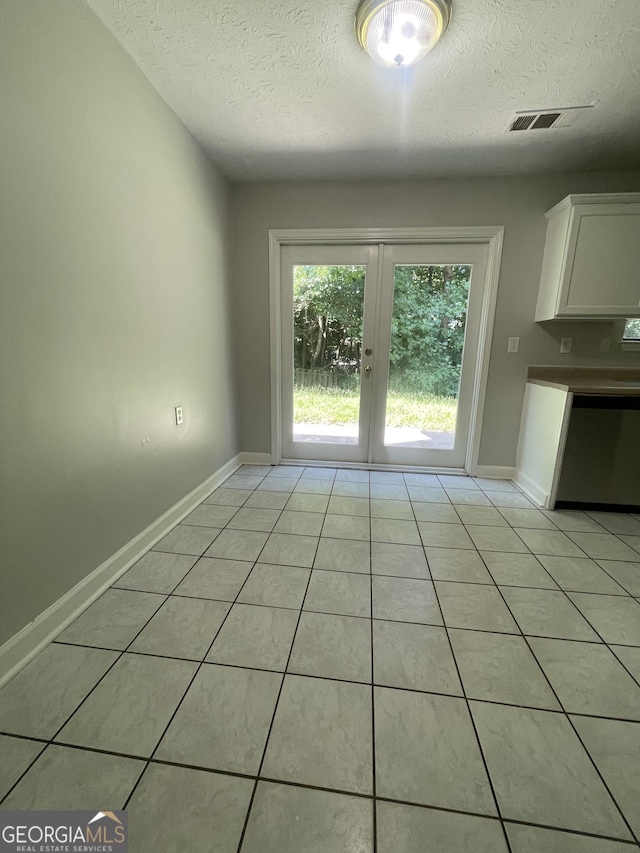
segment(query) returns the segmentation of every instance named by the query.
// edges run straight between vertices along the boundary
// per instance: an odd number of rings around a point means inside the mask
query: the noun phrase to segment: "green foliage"
[[[458,389],[463,345],[470,271],[468,266],[404,265],[395,268],[394,295],[390,358],[390,390],[403,394],[429,394],[456,396]],[[340,387],[353,387],[352,374],[360,369],[365,268],[361,266],[296,266],[294,274],[294,354],[296,367],[329,370],[342,376]]]
[[[623,338],[630,340],[640,340],[640,318],[636,318],[634,319],[629,319],[626,321]]]

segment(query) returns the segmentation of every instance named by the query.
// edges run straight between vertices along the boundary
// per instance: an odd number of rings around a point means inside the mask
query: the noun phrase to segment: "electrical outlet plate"
[[[520,341],[519,337],[510,337],[508,341],[508,353],[517,353],[519,350],[519,341]]]
[[[561,339],[560,349],[560,353],[571,353],[572,349],[573,338],[567,337]]]
[[[175,424],[180,426],[183,422],[183,406],[175,406]]]

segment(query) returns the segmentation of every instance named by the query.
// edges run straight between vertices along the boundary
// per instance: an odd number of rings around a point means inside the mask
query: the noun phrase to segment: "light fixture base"
[[[404,68],[417,62],[429,52],[447,29],[451,15],[451,0],[364,0],[357,9],[355,23],[357,36],[361,45],[374,61],[386,68]]]

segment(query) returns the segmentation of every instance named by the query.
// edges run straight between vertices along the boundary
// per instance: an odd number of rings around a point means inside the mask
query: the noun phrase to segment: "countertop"
[[[536,384],[557,388],[578,395],[603,396],[640,396],[640,369],[634,368],[603,368],[581,367],[539,366],[530,366],[528,370],[527,381]]]

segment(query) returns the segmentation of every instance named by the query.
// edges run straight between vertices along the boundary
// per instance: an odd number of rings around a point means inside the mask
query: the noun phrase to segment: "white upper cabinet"
[[[604,319],[640,317],[640,193],[619,193],[621,194],[570,195],[547,213],[548,227],[535,321],[557,319]]]

